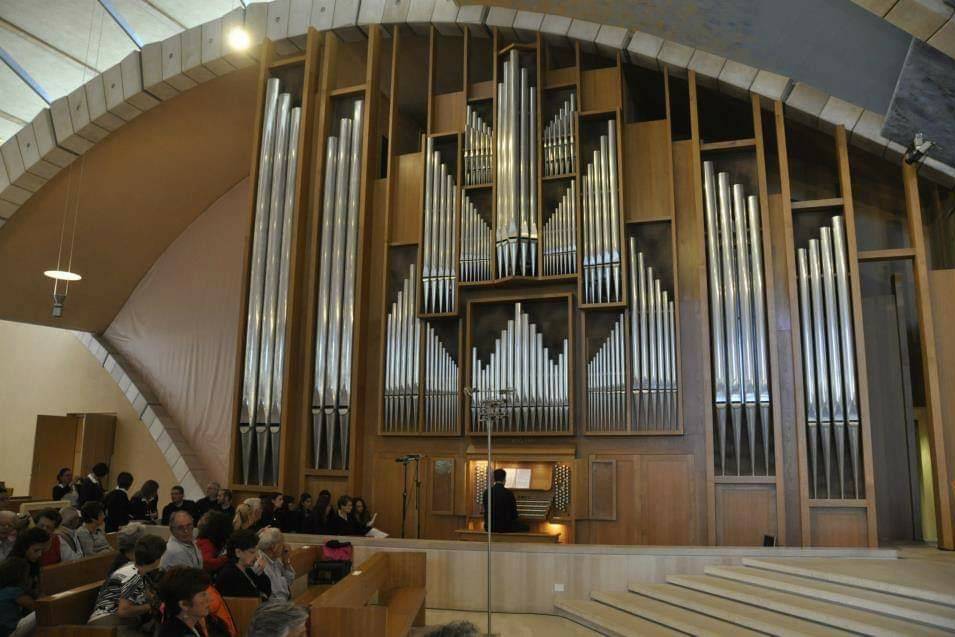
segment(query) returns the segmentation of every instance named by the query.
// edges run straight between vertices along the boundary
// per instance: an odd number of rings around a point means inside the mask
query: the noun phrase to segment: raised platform
[[[555,544],[559,543],[560,534],[537,533],[525,532],[511,532],[507,533],[492,533],[492,542],[497,543],[534,543]],[[454,532],[460,540],[472,542],[487,542],[487,533],[479,530],[465,529],[459,529]]]

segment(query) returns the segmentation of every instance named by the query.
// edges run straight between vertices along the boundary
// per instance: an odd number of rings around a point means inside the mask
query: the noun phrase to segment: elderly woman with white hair
[[[291,597],[290,588],[295,578],[295,571],[290,562],[290,551],[284,540],[284,536],[280,530],[273,528],[264,528],[259,535],[258,549],[263,558],[264,566],[263,572],[270,580],[272,592],[269,601],[288,601]]]
[[[309,616],[307,609],[290,602],[269,602],[258,607],[253,616],[247,631],[247,637],[300,637],[306,634],[306,624]]]

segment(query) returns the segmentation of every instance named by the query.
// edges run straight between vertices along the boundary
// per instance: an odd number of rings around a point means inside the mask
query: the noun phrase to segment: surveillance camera
[[[904,155],[904,161],[909,164],[915,164],[922,160],[935,145],[931,140],[926,140],[923,133],[920,132],[915,134],[914,139],[907,149]]]

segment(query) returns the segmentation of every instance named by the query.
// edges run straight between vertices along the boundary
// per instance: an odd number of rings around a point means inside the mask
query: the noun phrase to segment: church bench
[[[426,554],[422,552],[385,552],[376,553],[351,573],[326,591],[310,605],[311,637],[330,637],[340,635],[379,635],[387,637],[401,637],[408,634],[413,626],[424,626],[426,587]],[[377,598],[377,604],[369,603]]]
[[[492,542],[533,543],[558,543],[560,534],[524,532],[510,532],[506,533],[492,533]],[[459,529],[454,531],[461,541],[470,541],[487,542],[487,533],[481,530],[463,529]]]
[[[114,551],[106,551],[92,556],[69,562],[62,562],[42,567],[40,579],[40,595],[52,595],[105,579],[110,566],[118,554]]]
[[[102,581],[95,581],[78,587],[38,598],[36,602],[37,629],[35,635],[39,637],[109,637],[117,634],[116,627],[90,626],[86,624],[94,606]]]

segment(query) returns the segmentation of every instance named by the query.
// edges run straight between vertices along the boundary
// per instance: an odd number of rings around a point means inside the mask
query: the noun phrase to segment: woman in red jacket
[[[205,521],[200,523],[198,537],[196,544],[200,551],[203,561],[203,569],[209,573],[214,573],[228,562],[228,556],[224,554],[225,545],[232,531],[232,521],[229,515],[219,512],[210,511],[205,517]]]

